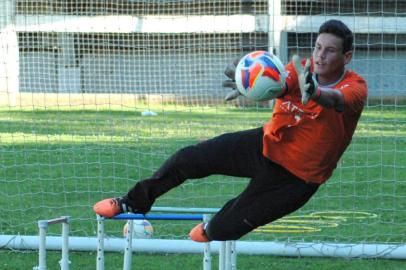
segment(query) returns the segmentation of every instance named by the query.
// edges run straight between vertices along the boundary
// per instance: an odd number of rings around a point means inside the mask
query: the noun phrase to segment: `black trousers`
[[[298,209],[305,204],[318,189],[317,185],[306,183],[290,173],[285,169],[263,156],[262,151],[262,142],[263,132],[262,128],[224,134],[194,145],[183,148],[170,157],[149,179],[139,181],[128,193],[124,198],[131,207],[141,213],[145,213],[149,211],[156,198],[173,188],[181,184],[188,179],[197,179],[216,174],[252,178],[243,192],[226,203],[217,214],[215,214],[209,223],[206,232],[210,240],[236,240],[259,226],[266,224],[282,217]]]

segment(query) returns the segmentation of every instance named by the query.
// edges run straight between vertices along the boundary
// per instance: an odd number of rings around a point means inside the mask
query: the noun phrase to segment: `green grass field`
[[[256,256],[238,255],[237,264],[237,269],[248,270],[338,270],[346,269],[351,270],[404,270],[405,262],[401,260],[353,259],[354,260],[331,258],[285,258],[269,256]],[[196,254],[192,255],[188,254],[173,254],[155,255],[135,254],[132,259],[132,269],[159,270],[193,270],[202,269],[202,256]],[[33,252],[13,252],[0,250],[0,269],[11,270],[31,269],[38,264],[38,254]],[[70,252],[71,269],[95,269],[96,261],[96,252]],[[123,263],[123,255],[118,253],[107,253],[105,260],[105,269],[114,270],[122,269]],[[55,270],[60,269],[59,264],[60,256],[60,252],[47,252],[47,269]],[[212,262],[212,270],[217,269],[218,257],[213,255]]]
[[[0,234],[12,234],[31,235],[37,234],[36,220],[65,215],[72,216],[72,236],[95,236],[96,224],[91,205],[96,201],[105,197],[121,195],[139,179],[147,177],[172,153],[181,147],[226,132],[258,127],[269,118],[271,112],[265,108],[182,107],[169,105],[153,108],[159,115],[154,117],[143,117],[139,114],[144,108],[134,109],[110,108],[79,109],[75,108],[5,109],[0,110],[0,185],[0,204],[6,206],[0,213]],[[244,240],[319,242],[370,243],[406,243],[406,154],[406,108],[401,106],[373,106],[365,110],[352,143],[347,150],[334,175],[305,207],[290,217],[270,227],[271,232],[255,232],[245,236]],[[246,179],[213,176],[203,180],[190,181],[160,198],[155,205],[160,206],[195,207],[219,207],[243,189],[247,183]],[[239,269],[400,269],[406,262],[391,260],[357,260],[302,258],[298,259],[267,256],[242,256],[238,257]],[[200,269],[201,255],[143,255],[134,255],[134,264],[146,265],[142,269]],[[28,269],[36,264],[37,253],[31,252],[0,250],[0,269]],[[154,222],[155,237],[173,239],[185,239],[194,222]],[[71,253],[72,269],[95,269],[95,253]],[[106,261],[107,269],[120,269],[122,264],[122,254],[114,253]],[[124,223],[110,222],[107,229],[110,236],[119,236]],[[49,256],[50,262],[58,260],[59,253],[51,252]],[[50,235],[59,234],[60,228],[49,228]]]

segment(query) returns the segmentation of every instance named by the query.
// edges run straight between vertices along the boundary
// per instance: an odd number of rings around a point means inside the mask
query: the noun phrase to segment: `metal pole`
[[[128,213],[124,213],[115,216],[110,219],[119,220],[145,220],[143,219],[150,220],[197,220],[202,221],[203,219],[203,215],[201,214],[145,214],[147,215],[139,214]]]
[[[101,216],[97,215],[97,240],[98,238],[97,247],[97,256],[96,269],[99,270],[104,270],[104,218]]]
[[[47,220],[40,220],[38,221],[39,235],[39,262],[38,267],[34,268],[35,269],[42,270],[46,270],[46,233],[48,224]]]
[[[203,269],[206,270],[211,270],[211,255],[210,242],[206,242],[204,248],[203,265]],[[204,223],[208,223],[210,220],[211,219],[211,215],[209,214],[203,214],[203,221]]]
[[[128,220],[127,234],[125,238],[124,257],[124,259],[123,270],[129,270],[131,269],[132,255],[132,245],[133,225],[133,220]]]
[[[230,254],[231,270],[236,270],[237,268],[237,258],[236,245],[236,241],[230,241]]]
[[[231,241],[225,241],[225,270],[231,270]]]
[[[226,243],[227,242],[223,241],[221,243],[220,241],[219,254],[219,270],[225,270],[225,255],[226,247]]]
[[[70,261],[69,260],[69,238],[70,224],[69,226],[70,221],[70,217],[68,216],[63,216],[64,220],[62,224],[62,257],[60,262],[61,270],[69,270]]]
[[[151,212],[161,212],[180,213],[192,213],[197,214],[195,213],[208,214],[213,214],[217,213],[220,209],[221,208],[197,208],[175,207],[152,207],[151,210]]]

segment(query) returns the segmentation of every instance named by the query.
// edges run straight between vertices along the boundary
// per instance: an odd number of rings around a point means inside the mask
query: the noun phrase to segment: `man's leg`
[[[196,179],[205,177],[214,174],[218,174],[245,177],[251,177],[257,162],[258,156],[262,156],[262,140],[263,132],[261,128],[250,130],[224,134],[198,144],[186,147],[180,150],[173,155],[155,172],[151,178],[137,182],[135,186],[119,201],[107,201],[103,204],[96,204],[94,208],[96,213],[105,213],[99,209],[112,205],[114,209],[113,213],[127,211],[142,213],[147,213],[150,209],[156,198],[157,198],[171,189],[181,184],[188,179]]]
[[[253,178],[245,190],[238,196],[227,203],[211,220],[206,228],[205,232],[209,240],[235,240],[250,232],[259,226],[267,224],[297,210],[305,204],[318,189],[317,185],[308,184],[294,176],[279,166],[270,162],[269,169],[261,173]]]

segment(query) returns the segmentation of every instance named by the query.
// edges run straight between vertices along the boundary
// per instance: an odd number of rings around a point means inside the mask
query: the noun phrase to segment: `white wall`
[[[56,58],[56,53],[52,52],[20,52],[20,92],[35,92],[56,93],[58,89],[58,84]]]
[[[220,86],[225,77],[223,73],[226,64],[236,57],[235,53],[197,52],[191,53],[181,52],[164,52],[154,51],[152,52],[128,53],[84,54],[80,64],[81,76],[81,91],[88,93],[138,93],[161,94],[172,93],[184,95],[191,95],[197,97],[223,97],[226,91]],[[21,53],[20,68],[21,72],[20,81],[21,92],[57,92],[58,86],[57,62],[56,53],[50,52],[45,53],[33,52]]]
[[[223,71],[226,65],[236,56],[236,52],[195,52],[191,53],[183,52],[171,52],[149,51],[151,52],[128,53],[85,54],[81,60],[80,69],[80,86],[82,92],[91,93],[137,93],[160,94],[172,93],[191,96],[198,98],[209,97],[223,97],[226,91],[220,85],[225,78]],[[362,75],[368,82],[370,96],[383,96],[406,95],[406,52],[402,51],[395,52],[391,51],[383,53],[376,51],[356,51],[353,61],[349,67]],[[58,92],[57,54],[52,52],[26,52],[20,54],[20,91],[25,92]],[[71,77],[72,83],[78,77]]]
[[[289,48],[299,48],[298,44],[288,44],[286,32],[315,33],[322,22],[330,18],[324,15],[312,16],[282,15],[280,1],[270,1],[269,17],[263,14],[259,16],[242,14],[229,16],[120,16],[116,16],[20,15],[16,16],[16,26],[18,31],[28,33],[52,33],[59,38],[51,45],[56,48],[54,52],[40,52],[41,44],[36,44],[35,51],[24,50],[20,55],[20,91],[25,92],[120,93],[172,93],[200,97],[224,97],[224,92],[220,84],[224,78],[223,71],[226,65],[239,54],[234,50],[241,44],[255,46],[255,39],[243,40],[242,33],[248,33],[253,37],[258,33],[268,36],[268,46],[273,48],[286,63]],[[356,50],[351,68],[363,75],[368,80],[370,96],[383,96],[406,95],[405,51],[367,51]],[[364,35],[385,33],[392,36],[406,32],[406,17],[364,16],[345,15],[339,17],[356,32]],[[104,43],[108,43],[109,39],[104,40],[103,35],[111,36],[113,32],[123,38],[130,34],[139,35],[148,37],[151,33],[162,35],[165,50],[149,49],[159,47],[148,43],[148,38],[127,40],[118,38],[112,46],[132,46],[131,42],[136,43],[133,51],[127,53],[120,49],[100,51]],[[99,48],[93,52],[79,52],[81,44],[75,38],[76,33],[86,33],[96,36],[96,40],[90,40],[86,45],[86,51],[93,45]],[[211,43],[197,39],[178,39],[179,33],[183,34],[210,33]],[[11,70],[10,74],[18,74],[18,69],[8,64],[7,72]],[[235,35],[241,34],[240,38],[225,38],[228,34]],[[175,42],[176,49],[171,50],[171,42]],[[311,44],[305,44],[306,49],[310,48]],[[16,89],[10,85],[6,89]],[[13,20],[9,15],[8,23]]]
[[[406,51],[400,51],[396,52],[392,51],[379,52],[381,51],[355,51],[355,55],[349,68],[353,69],[363,76],[367,81],[369,89],[369,96],[377,96],[381,97],[388,96],[406,96]]]

